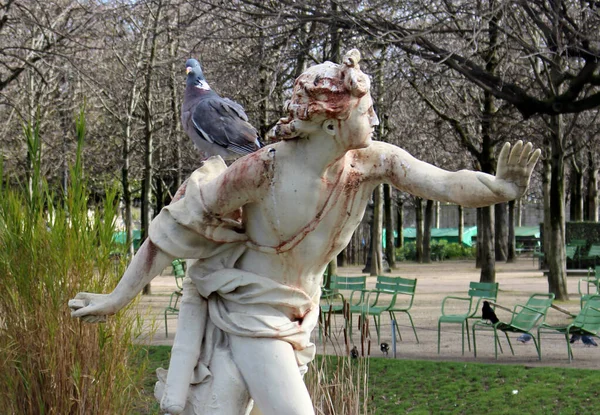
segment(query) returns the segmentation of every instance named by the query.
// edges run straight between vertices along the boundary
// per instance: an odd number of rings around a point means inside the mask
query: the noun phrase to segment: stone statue
[[[318,321],[322,276],[327,264],[346,246],[362,217],[374,187],[384,182],[421,197],[475,207],[508,201],[523,196],[540,153],[527,143],[505,144],[499,156],[496,176],[465,170],[451,173],[416,159],[395,145],[372,141],[373,131],[378,122],[371,99],[369,77],[359,69],[360,52],[353,50],[346,54],[341,65],[328,62],[311,67],[296,80],[291,100],[284,105],[287,117],[280,120],[271,134],[282,140],[244,157],[227,167],[219,157],[209,159],[190,177],[174,203],[164,208],[151,224],[150,237],[138,251],[118,285],[111,294],[80,293],[69,303],[73,316],[94,322],[121,309],[176,257],[190,259],[169,371],[161,371],[155,392],[163,410],[170,413],[235,415],[248,413],[253,402],[264,415],[315,413],[302,377],[316,350],[309,337]]]

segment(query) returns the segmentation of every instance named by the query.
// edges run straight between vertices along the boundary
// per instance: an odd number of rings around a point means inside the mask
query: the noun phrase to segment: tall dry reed
[[[131,364],[135,352],[132,341],[139,333],[139,323],[132,313],[122,313],[100,325],[87,324],[71,318],[67,303],[78,291],[106,292],[114,288],[124,265],[114,262],[109,253],[117,249],[113,242],[113,231],[117,210],[116,190],[108,187],[102,209],[96,209],[93,215],[88,214],[88,193],[84,176],[82,154],[85,132],[85,122],[82,110],[77,120],[77,148],[76,159],[70,170],[70,182],[66,194],[58,195],[50,191],[41,174],[41,141],[38,127],[29,125],[24,128],[31,168],[28,183],[18,188],[6,185],[0,168],[0,406],[2,414],[86,414],[127,414],[138,397],[144,365]]]
[[[349,342],[346,328],[339,330],[331,329],[329,336],[323,336],[323,354],[317,357],[309,366],[305,381],[317,415],[366,415],[374,413],[374,408],[370,405],[369,388],[369,367],[370,341],[366,325],[361,334],[361,346],[357,349],[359,355],[366,355],[366,357],[354,357],[350,355],[351,346]],[[334,321],[332,314],[326,317],[329,322]],[[340,331],[344,338],[340,338]]]

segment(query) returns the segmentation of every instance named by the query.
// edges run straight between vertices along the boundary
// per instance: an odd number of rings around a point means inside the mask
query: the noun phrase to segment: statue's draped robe
[[[228,344],[228,334],[247,337],[261,337],[279,339],[290,343],[294,349],[298,365],[302,368],[314,358],[315,348],[310,341],[310,334],[318,321],[318,304],[313,303],[310,295],[295,287],[284,285],[266,277],[235,268],[237,261],[252,244],[228,241],[227,232],[242,232],[238,222],[215,215],[204,206],[203,195],[207,184],[228,168],[220,158],[216,157],[206,161],[189,179],[184,198],[164,208],[150,225],[150,238],[160,249],[174,257],[189,259],[177,330],[169,370],[177,370],[177,375],[169,376],[161,368],[155,394],[167,408],[171,399],[188,399],[184,413],[240,414],[251,401],[243,380],[232,359]]]

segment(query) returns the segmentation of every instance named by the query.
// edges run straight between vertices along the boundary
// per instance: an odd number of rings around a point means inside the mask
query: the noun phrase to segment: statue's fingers
[[[539,159],[541,155],[541,151],[540,149],[536,149],[530,156],[528,161],[527,164],[527,171],[530,176],[532,172],[535,167],[537,162]]]
[[[506,165],[508,162],[510,154],[511,144],[507,141],[503,146],[500,152],[498,159],[498,166],[500,167]]]
[[[79,297],[78,299],[78,295],[82,293],[78,293],[75,298],[68,301],[68,307],[72,309],[77,310],[86,307],[89,303],[86,299]]]
[[[515,143],[510,153],[510,158],[509,156],[508,162],[510,165],[514,165],[518,164],[522,153],[523,147],[523,142],[520,140]]]
[[[522,152],[520,156],[519,163],[522,167],[526,167],[530,158],[532,151],[533,146],[532,143],[528,142],[524,147]]]

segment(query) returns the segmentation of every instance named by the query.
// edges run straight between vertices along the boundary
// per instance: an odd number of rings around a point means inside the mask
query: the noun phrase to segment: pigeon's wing
[[[194,128],[199,135],[208,142],[216,144],[238,154],[248,154],[254,151],[259,147],[257,139],[258,137],[257,131],[246,121],[247,117],[239,104],[236,104],[238,108],[233,107],[226,101],[217,96],[201,100],[195,108],[191,118]],[[240,112],[245,116],[241,117]]]
[[[222,98],[225,103],[234,111],[235,111],[238,116],[242,119],[247,122],[248,120],[247,114],[245,112],[244,108],[238,103],[228,98]]]

